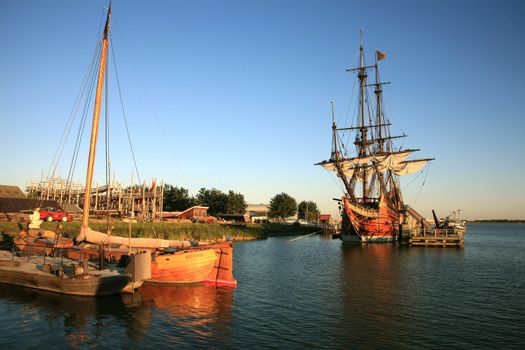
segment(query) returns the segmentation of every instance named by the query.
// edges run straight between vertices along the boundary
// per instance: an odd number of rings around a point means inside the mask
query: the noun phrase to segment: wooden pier
[[[463,233],[453,229],[414,229],[410,231],[410,237],[408,243],[409,246],[440,247],[446,248],[451,247],[464,248],[464,240]]]

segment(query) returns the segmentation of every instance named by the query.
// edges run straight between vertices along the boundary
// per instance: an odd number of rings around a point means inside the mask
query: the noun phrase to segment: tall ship
[[[342,182],[344,189],[340,204],[342,220],[341,237],[343,241],[359,243],[393,242],[400,232],[400,227],[405,218],[406,210],[399,183],[399,177],[415,173],[421,170],[432,158],[409,160],[410,156],[420,149],[405,149],[395,145],[394,141],[407,135],[391,135],[390,130],[391,122],[384,116],[383,105],[383,86],[390,82],[381,82],[378,62],[387,57],[383,52],[375,49],[374,64],[366,65],[362,32],[361,30],[360,43],[359,67],[346,70],[357,75],[359,89],[356,112],[353,125],[341,127],[337,127],[334,112],[334,104],[332,100],[332,147],[329,159],[315,164],[335,173]],[[369,72],[374,75],[374,82],[369,82]]]

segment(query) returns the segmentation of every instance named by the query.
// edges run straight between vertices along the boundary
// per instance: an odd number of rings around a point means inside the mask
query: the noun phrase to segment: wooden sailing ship
[[[391,124],[384,116],[382,99],[383,85],[389,83],[380,81],[378,61],[385,58],[385,53],[375,50],[375,64],[366,65],[361,31],[359,67],[346,70],[357,74],[359,89],[356,122],[353,126],[338,128],[335,122],[333,100],[332,104],[332,147],[330,159],[316,164],[336,173],[344,185],[344,194],[340,202],[342,221],[342,240],[352,242],[390,242],[394,240],[404,219],[405,206],[399,184],[399,178],[419,171],[432,159],[407,160],[408,157],[419,149],[403,149],[394,145],[394,140],[407,135],[391,135],[389,128]],[[348,143],[349,137],[343,133],[351,133],[355,138],[353,150]],[[371,69],[375,72],[375,82],[368,83],[368,74]],[[375,96],[374,107],[369,94],[371,88]]]
[[[29,243],[45,252],[54,249],[60,248],[57,244],[73,246],[67,252],[69,257],[107,258],[108,254],[114,259],[119,259],[124,255],[146,251],[152,255],[150,264],[151,272],[151,281],[167,283],[186,283],[203,282],[220,285],[236,286],[236,281],[233,277],[232,269],[233,265],[233,246],[231,242],[225,242],[214,244],[195,244],[189,241],[168,240],[149,238],[130,238],[120,237],[92,230],[89,226],[89,213],[91,206],[91,195],[85,195],[83,199],[83,209],[81,230],[75,241],[75,246],[55,237],[42,237],[42,233],[34,230],[21,234],[19,247]],[[92,193],[93,173],[100,120],[100,114],[107,62],[111,13],[111,4],[110,2],[102,40],[96,88],[85,188],[85,193]]]
[[[15,285],[71,295],[92,296],[116,294],[127,291],[131,292],[136,288],[140,287],[144,279],[151,277],[150,253],[145,251],[138,253],[131,257],[130,262],[126,270],[118,269],[104,269],[104,263],[100,264],[99,269],[94,273],[92,265],[85,261],[78,262],[64,257],[71,245],[52,232],[45,232],[45,230],[30,229],[19,236],[15,241],[26,256],[21,257],[13,254],[9,259],[0,260],[0,282]],[[107,16],[101,50],[92,130],[86,179],[86,187],[90,188],[92,183],[101,99],[104,82],[111,11],[110,5]],[[82,230],[89,229],[89,204],[90,196],[85,196],[82,226]],[[55,259],[55,252],[60,253],[60,259]],[[45,258],[50,253],[54,258]],[[31,255],[32,252],[44,254]]]

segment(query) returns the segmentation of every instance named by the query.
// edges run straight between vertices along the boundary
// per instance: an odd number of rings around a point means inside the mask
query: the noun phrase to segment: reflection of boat
[[[9,260],[0,261],[0,282],[15,285],[65,294],[89,296],[117,294],[126,291],[131,291],[142,284],[144,276],[150,278],[149,252],[140,252],[132,257],[126,271],[119,269],[104,269],[102,263],[95,273],[88,262],[76,262],[69,259],[47,262],[45,256],[30,256],[30,249],[35,248],[45,253],[49,253],[47,246],[54,252],[63,248],[68,245],[56,235],[45,233],[42,237],[36,228],[31,228],[21,240],[17,242],[19,247],[24,247],[27,258],[21,258],[13,255]],[[92,183],[102,91],[104,85],[111,12],[111,5],[107,15],[101,47],[93,121],[86,180],[86,193],[90,193]],[[85,196],[82,227],[88,229],[89,206],[90,196]],[[32,224],[38,227],[39,217]]]
[[[92,326],[95,321],[110,318],[116,323],[128,329],[127,334],[132,340],[140,341],[146,334],[151,324],[152,315],[151,308],[143,307],[140,293],[94,298],[88,298],[76,296],[63,295],[14,286],[0,285],[0,302],[8,304],[12,315],[16,314],[26,323],[37,322],[40,329],[42,322],[47,322],[52,329],[56,328],[58,322],[63,322],[64,340],[61,335],[54,338],[53,347],[63,347],[78,348],[82,345],[93,345],[94,337]],[[33,347],[26,340],[23,347]],[[35,345],[42,345],[42,339],[37,337],[39,342]],[[40,313],[43,317],[34,317]],[[65,341],[64,347],[59,343]]]
[[[144,284],[139,290],[143,303],[147,305],[151,304],[156,308],[160,309],[175,320],[181,326],[190,329],[196,329],[196,325],[205,326],[211,324],[216,324],[223,327],[232,320],[232,307],[234,289],[228,288],[217,288],[203,284],[199,285],[158,285]]]
[[[347,70],[357,73],[359,84],[359,96],[355,126],[338,128],[335,121],[334,108],[332,103],[332,149],[330,159],[316,164],[336,173],[343,182],[345,193],[341,201],[342,227],[342,240],[353,242],[391,242],[399,232],[399,227],[404,215],[404,205],[398,178],[418,171],[432,159],[406,160],[416,149],[403,149],[395,147],[392,140],[406,135],[392,136],[390,132],[390,122],[385,119],[382,106],[382,86],[387,83],[380,81],[379,74],[378,61],[386,57],[382,52],[376,50],[375,65],[366,65],[363,46],[361,38],[359,67]],[[375,72],[375,83],[367,83],[368,72],[372,68]],[[375,106],[371,106],[372,96],[368,91],[372,86],[375,97]],[[351,150],[348,146],[354,140],[355,150]],[[347,132],[354,133],[355,141]]]

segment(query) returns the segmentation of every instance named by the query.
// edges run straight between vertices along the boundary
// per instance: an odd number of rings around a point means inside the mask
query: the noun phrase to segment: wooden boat
[[[58,262],[53,258],[51,263],[46,263],[46,254],[61,253],[72,245],[67,241],[50,231],[32,229],[20,234],[15,241],[16,245],[27,257],[22,257],[13,255],[7,260],[0,261],[0,282],[15,285],[64,294],[90,296],[107,295],[130,291],[131,292],[142,284],[144,279],[151,277],[150,251],[144,251],[132,256],[126,270],[118,269],[104,269],[102,261],[96,273],[87,261],[78,262],[60,257]],[[86,193],[90,193],[92,182],[102,92],[104,84],[111,13],[111,3],[107,15],[102,41],[96,93],[88,163],[86,178]],[[82,229],[89,229],[88,221],[90,196],[85,196]],[[38,218],[33,224],[39,225]],[[42,255],[31,255],[39,252]]]
[[[339,200],[342,218],[342,241],[359,243],[392,242],[398,234],[405,215],[405,207],[399,184],[399,178],[421,170],[432,158],[410,160],[406,159],[419,149],[402,149],[394,145],[393,140],[407,135],[392,136],[389,127],[391,123],[385,118],[382,106],[382,86],[389,83],[380,81],[378,62],[387,56],[376,49],[374,65],[365,65],[363,42],[361,32],[359,67],[346,70],[357,74],[359,85],[359,93],[356,122],[354,126],[338,128],[335,120],[333,100],[332,103],[332,149],[330,159],[315,164],[337,174],[344,186],[344,192],[341,200]],[[369,84],[367,80],[369,70],[375,70],[375,82]],[[372,99],[366,96],[373,96],[366,91],[372,88],[376,97],[374,106],[370,106]],[[344,143],[348,140],[354,140],[355,150]],[[355,133],[350,135],[344,133]]]
[[[81,262],[65,258],[55,260],[44,255],[32,255],[27,257],[13,256],[8,259],[0,259],[0,283],[8,284],[64,294],[83,296],[95,296],[110,295],[122,293],[131,293],[142,285],[144,278],[150,275],[149,265],[150,253],[143,252],[134,256],[132,261],[126,269],[109,268],[103,269],[96,269],[85,261]]]
[[[81,230],[75,241],[76,245],[66,252],[70,258],[98,258],[102,253],[105,258],[111,256],[117,259],[132,252],[147,250],[152,253],[151,266],[155,280],[167,283],[181,283],[204,282],[225,285],[235,286],[236,282],[232,273],[233,262],[232,258],[233,250],[231,243],[223,245],[202,245],[195,247],[188,241],[169,240],[145,238],[129,238],[114,236],[92,230],[89,226],[89,212],[91,196],[85,194],[84,198]],[[100,119],[101,101],[103,92],[108,48],[108,38],[110,27],[111,7],[110,3],[102,41],[96,93],[91,134],[86,180],[85,193],[91,193],[93,180],[93,172]],[[39,231],[30,230],[20,235],[18,242],[22,247],[26,244],[31,244],[33,248],[48,253],[52,250],[72,245],[67,239],[59,238],[51,233],[44,235]],[[78,249],[78,244],[91,243],[92,248]],[[174,253],[171,249],[178,249]]]
[[[188,241],[154,239],[130,238],[111,236],[91,230],[85,230],[83,235],[79,236],[83,242],[98,242],[107,245],[115,244],[119,247],[111,250],[116,259],[126,252],[124,247],[134,249],[149,249],[152,253],[151,271],[152,275],[148,283],[190,283],[203,282],[214,285],[235,287],[238,283],[233,276],[233,245],[230,241],[211,244],[201,244],[195,245]],[[89,253],[95,256],[98,254],[98,249],[94,247]]]
[[[96,274],[87,274],[81,277],[58,276],[39,268],[40,264],[31,262],[21,261],[17,260],[13,261],[0,261],[0,281],[3,283],[47,291],[70,295],[89,296],[97,296],[117,294],[122,292],[127,286],[129,282],[129,277],[121,273],[105,270],[100,271]]]

